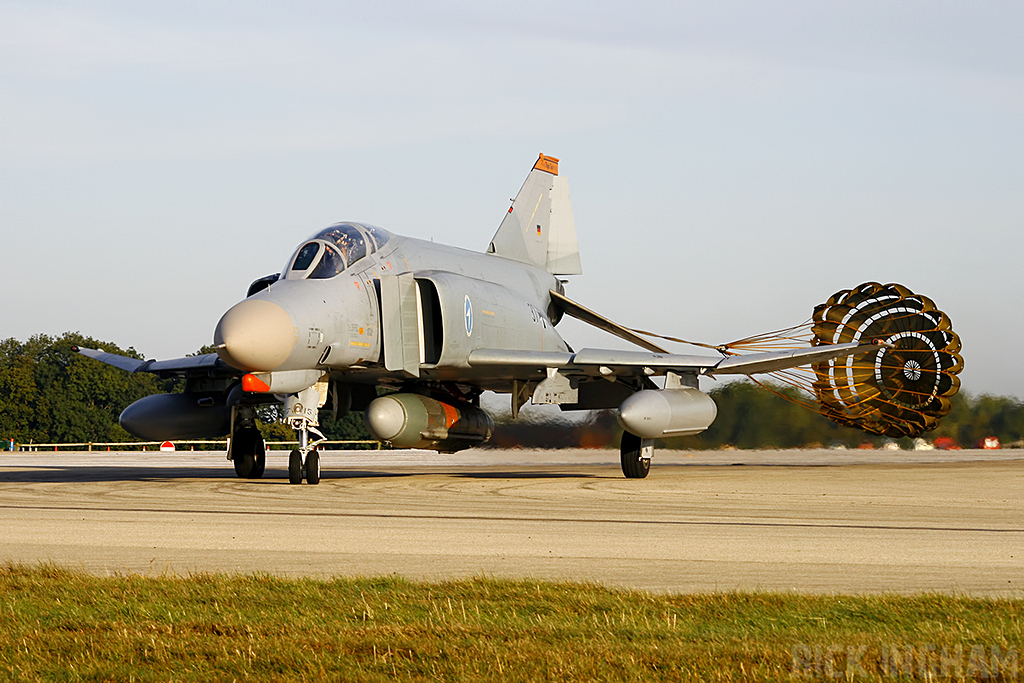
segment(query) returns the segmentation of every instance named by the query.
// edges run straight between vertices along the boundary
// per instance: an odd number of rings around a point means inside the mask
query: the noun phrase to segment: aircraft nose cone
[[[222,360],[233,367],[246,371],[272,371],[283,363],[290,355],[297,339],[297,330],[287,312],[279,305],[270,301],[258,299],[248,299],[237,304],[226,312],[217,325],[214,337],[215,345],[223,347],[216,351]]]

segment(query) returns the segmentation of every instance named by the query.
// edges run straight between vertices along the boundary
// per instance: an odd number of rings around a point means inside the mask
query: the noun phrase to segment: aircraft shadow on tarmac
[[[231,468],[193,467],[144,467],[88,466],[84,467],[57,467],[8,471],[0,472],[0,483],[11,482],[34,483],[110,482],[128,481],[137,482],[150,481],[155,482],[179,480],[232,480],[240,483],[263,484],[287,484],[287,470],[268,469],[264,477],[259,479],[238,479]],[[346,470],[341,472],[324,472],[321,478],[380,477],[408,476],[414,473],[406,473]]]
[[[11,470],[0,472],[0,483],[11,482],[38,483],[101,482],[134,481],[156,481],[170,479],[226,479],[236,477],[231,469],[176,467],[146,467],[86,466],[84,467],[45,467],[20,470]]]
[[[147,467],[87,466],[83,467],[47,467],[4,471],[0,472],[0,483],[11,483],[136,482],[153,482],[190,480],[229,480],[256,485],[269,485],[288,484],[287,470],[268,468],[263,478],[255,479],[238,479],[231,468],[195,467]],[[603,478],[599,475],[559,472],[494,471],[453,472],[443,467],[435,471],[423,470],[404,472],[361,469],[346,469],[321,472],[321,480],[344,479],[407,477],[439,474],[472,479],[524,479]]]
[[[553,472],[496,471],[473,471],[471,472],[461,472],[452,474],[452,476],[463,478],[484,479],[559,479],[570,478],[589,479],[612,478],[622,478],[618,476],[610,477],[612,476],[604,477],[598,475],[579,473]]]

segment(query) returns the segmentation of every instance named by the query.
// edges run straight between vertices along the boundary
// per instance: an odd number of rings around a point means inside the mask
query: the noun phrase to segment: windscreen
[[[303,246],[298,253],[292,266],[292,270],[297,271],[304,271],[308,269],[313,262],[320,249],[320,244],[314,242],[310,242]]]
[[[314,270],[309,276],[309,279],[327,279],[335,276],[342,272],[345,268],[345,263],[343,259],[333,247],[326,246],[323,255]]]

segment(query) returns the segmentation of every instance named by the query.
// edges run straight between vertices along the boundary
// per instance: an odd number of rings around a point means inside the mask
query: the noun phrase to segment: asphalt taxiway
[[[238,480],[222,453],[0,453],[0,562],[52,562],[97,573],[267,572],[292,575],[399,575],[429,579],[482,575],[597,581],[608,585],[677,592],[769,589],[820,593],[933,591],[975,595],[1021,596],[1024,578],[1024,450],[944,452],[816,451],[657,453],[648,479],[624,480],[612,451],[470,451],[450,456],[408,451],[327,452],[322,456],[323,480],[319,486],[287,484],[285,452],[272,452],[263,480]]]

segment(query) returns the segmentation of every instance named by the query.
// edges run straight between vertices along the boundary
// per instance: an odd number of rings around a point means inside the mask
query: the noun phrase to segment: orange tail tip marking
[[[559,159],[549,156],[545,156],[542,152],[533,168],[537,170],[540,170],[548,172],[554,175],[558,175],[558,165]]]
[[[258,377],[255,375],[250,373],[243,376],[242,381],[242,387],[245,392],[266,393],[270,392],[270,386]]]

